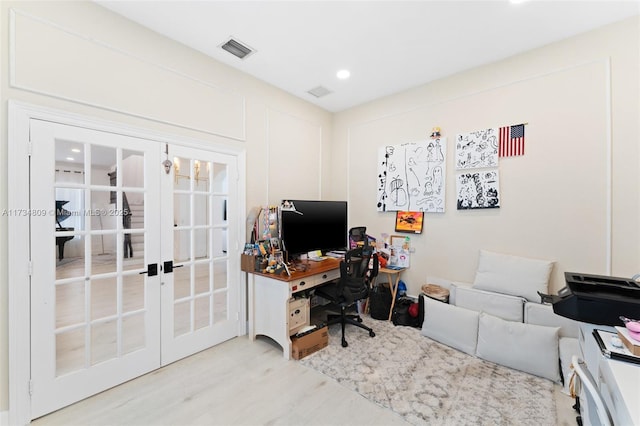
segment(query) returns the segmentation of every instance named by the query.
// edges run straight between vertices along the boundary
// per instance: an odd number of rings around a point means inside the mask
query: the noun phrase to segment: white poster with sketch
[[[377,211],[416,211],[443,213],[445,210],[446,138],[438,138],[425,141],[386,146],[379,150],[378,174]]]
[[[497,168],[492,170],[462,172],[457,174],[457,186],[456,190],[457,196],[457,210],[496,208],[500,208],[499,185],[499,176]]]
[[[456,135],[456,170],[480,168],[498,167],[498,130],[493,128]]]

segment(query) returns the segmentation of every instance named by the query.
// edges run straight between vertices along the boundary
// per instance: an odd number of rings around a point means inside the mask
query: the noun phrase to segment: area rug
[[[346,336],[349,345],[346,349],[341,346],[340,325],[334,325],[329,328],[329,346],[301,360],[301,364],[325,374],[344,386],[357,392],[369,400],[393,411],[413,425],[556,425],[556,410],[554,396],[554,385],[551,381],[476,358],[422,336],[419,329],[395,325],[386,321],[377,321],[367,317],[363,321],[374,329],[376,336],[372,339],[366,331],[348,325]]]

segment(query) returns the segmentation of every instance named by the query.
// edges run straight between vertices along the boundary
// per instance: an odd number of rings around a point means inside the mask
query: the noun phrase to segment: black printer
[[[640,319],[640,283],[632,279],[598,275],[593,275],[570,272],[565,272],[565,278],[567,286],[560,290],[557,295],[550,295],[539,293],[543,303],[551,303],[556,314],[579,321],[599,325],[614,326],[622,324],[620,316],[636,319]]]

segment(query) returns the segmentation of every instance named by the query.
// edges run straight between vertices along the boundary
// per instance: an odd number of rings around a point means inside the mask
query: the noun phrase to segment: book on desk
[[[327,255],[323,255],[321,250],[315,250],[307,253],[307,258],[312,261],[322,261],[327,259],[331,257],[335,257],[336,256],[331,256],[328,254],[332,252],[327,253]]]
[[[327,256],[332,258],[341,259],[345,257],[346,251],[330,251],[326,253],[326,257]]]
[[[329,259],[331,257],[327,256],[315,256],[313,257],[309,257],[309,260],[317,262]]]
[[[594,329],[592,333],[603,355],[607,358],[634,363],[635,364],[640,364],[640,356],[636,355],[626,346],[615,346],[612,342],[612,338],[619,336],[616,333],[598,329]]]
[[[405,267],[396,265],[388,265],[384,268],[392,270],[401,270],[405,269]]]

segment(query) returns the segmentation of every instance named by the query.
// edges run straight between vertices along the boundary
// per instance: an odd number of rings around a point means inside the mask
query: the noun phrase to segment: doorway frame
[[[40,120],[105,132],[145,139],[163,144],[177,145],[232,155],[237,158],[238,215],[236,219],[238,231],[236,241],[229,241],[228,252],[239,259],[246,233],[246,148],[234,147],[224,142],[238,143],[238,141],[215,135],[213,141],[206,141],[189,137],[149,130],[117,122],[16,101],[8,100],[8,186],[7,203],[8,211],[17,213],[8,215],[8,239],[12,245],[8,252],[8,321],[9,401],[8,424],[28,424],[31,420],[31,353],[30,334],[31,324],[30,301],[30,224],[27,216],[30,200],[30,192],[20,188],[17,182],[30,182],[29,156],[31,152],[29,128],[30,120]],[[241,319],[247,319],[246,300],[247,296],[244,273],[238,266],[237,271],[232,271],[239,286],[237,311]],[[238,324],[238,337],[247,333],[246,320],[240,320]]]

